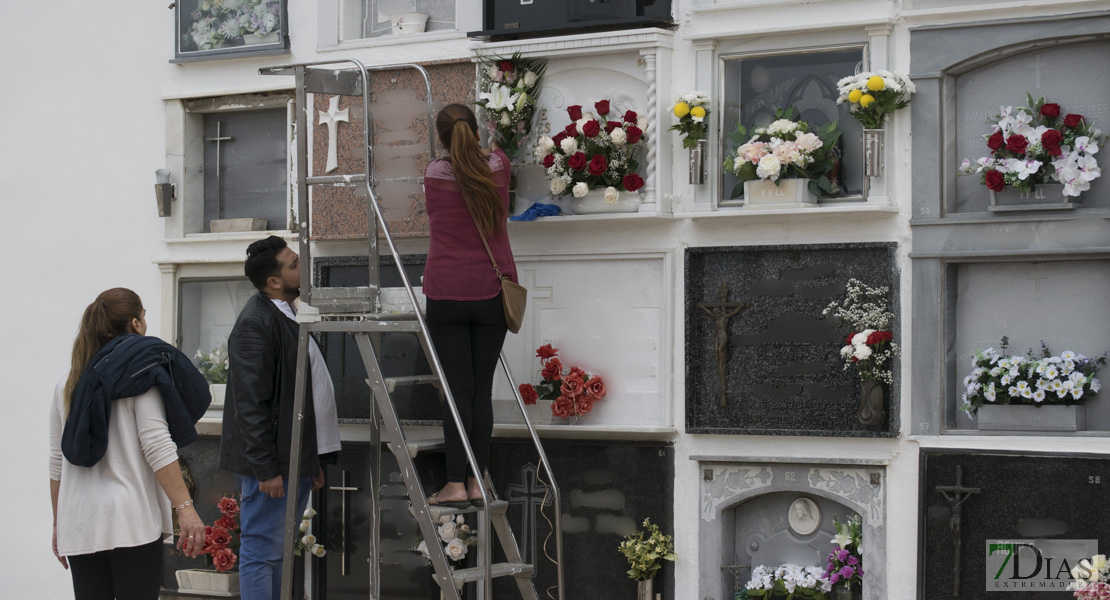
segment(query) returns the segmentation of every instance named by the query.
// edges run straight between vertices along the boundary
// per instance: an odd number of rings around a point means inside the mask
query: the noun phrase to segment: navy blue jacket
[[[61,447],[64,456],[72,464],[89,467],[94,465],[106,454],[109,438],[108,431],[113,400],[141,395],[153,387],[158,387],[163,399],[169,431],[174,442],[180,449],[197,439],[195,423],[203,416],[211,401],[208,383],[187,357],[173,346],[158,338],[131,334],[116,336],[96,354],[81,376],[73,393],[69,412],[63,431]]]

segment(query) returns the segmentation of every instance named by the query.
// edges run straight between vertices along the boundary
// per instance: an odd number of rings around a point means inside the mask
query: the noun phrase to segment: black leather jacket
[[[230,364],[223,417],[220,457],[221,468],[263,481],[279,475],[288,477],[289,469],[299,325],[285,315],[268,297],[261,293],[250,298],[238,317],[228,340]],[[310,372],[306,369],[307,388],[305,397],[300,476],[311,477],[319,474],[320,462],[317,452],[317,442]]]

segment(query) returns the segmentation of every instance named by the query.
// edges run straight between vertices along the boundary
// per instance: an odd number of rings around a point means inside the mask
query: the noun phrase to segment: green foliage
[[[637,580],[648,580],[654,577],[661,566],[661,560],[675,561],[676,557],[673,551],[673,536],[663,535],[658,526],[651,523],[649,519],[645,519],[643,523],[644,530],[639,530],[625,538],[619,547],[620,552],[625,555],[631,567],[627,572],[630,578]]]
[[[227,384],[229,361],[226,344],[222,344],[215,348],[210,352],[204,352],[198,349],[197,353],[194,356],[194,363],[198,369],[208,382],[214,384]]]

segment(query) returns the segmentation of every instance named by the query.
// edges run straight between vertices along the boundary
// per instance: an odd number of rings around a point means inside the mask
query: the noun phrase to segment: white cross
[[[1038,90],[1041,88],[1040,73],[1040,69],[1048,66],[1047,62],[1041,61],[1041,55],[1037,54],[1034,58],[1034,61],[1028,64],[1027,66],[1035,71],[1036,79],[1035,86]]]
[[[329,172],[334,170],[338,167],[337,154],[337,127],[339,122],[349,122],[349,109],[338,110],[339,96],[333,96],[330,100],[329,109],[327,112],[319,111],[319,124],[327,126],[329,135],[327,161],[325,172]]]

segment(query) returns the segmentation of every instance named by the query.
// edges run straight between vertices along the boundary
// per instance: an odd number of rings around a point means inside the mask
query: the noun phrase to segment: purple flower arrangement
[[[825,573],[830,585],[837,586],[849,587],[855,584],[861,584],[864,572],[862,568],[862,554],[861,521],[859,516],[855,515],[843,524],[834,519],[833,524],[837,531],[837,535],[832,540],[838,547],[830,552]]]

